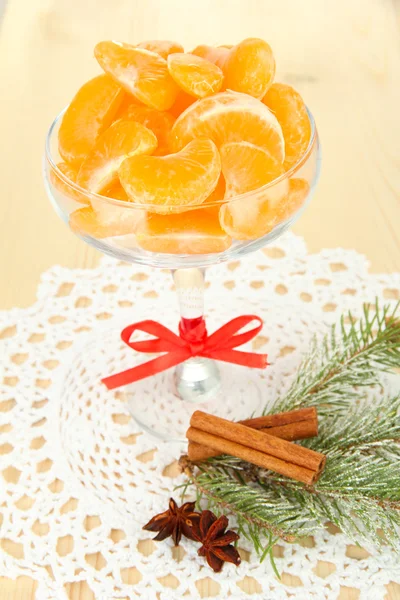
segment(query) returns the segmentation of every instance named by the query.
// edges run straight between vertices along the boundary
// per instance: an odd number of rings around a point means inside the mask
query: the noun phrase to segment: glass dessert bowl
[[[79,237],[102,252],[121,260],[171,270],[178,295],[181,316],[180,329],[181,336],[189,336],[192,331],[204,324],[204,289],[205,267],[244,256],[274,241],[298,219],[312,197],[318,178],[321,158],[317,131],[312,114],[308,111],[311,127],[311,135],[307,149],[297,162],[286,172],[258,189],[226,199],[222,176],[212,194],[204,203],[193,206],[175,205],[162,208],[152,204],[141,204],[128,200],[121,187],[111,186],[106,195],[91,193],[73,181],[68,175],[68,171],[59,167],[61,159],[58,150],[58,133],[64,110],[54,121],[47,134],[44,164],[44,178],[47,193],[54,208],[59,215]],[[201,404],[201,409],[231,418],[243,418],[235,409],[238,402],[233,392],[222,403],[216,400],[222,392],[220,370],[214,360],[196,356],[177,365],[173,371],[168,371],[168,397],[149,408],[148,395],[136,393],[144,386],[150,387],[155,384],[149,379],[132,383],[124,388],[130,412],[143,429],[163,439],[182,440],[192,413]],[[258,398],[247,397],[245,417],[257,410]],[[168,415],[173,413],[175,417],[172,425]],[[143,353],[142,362],[147,360]]]

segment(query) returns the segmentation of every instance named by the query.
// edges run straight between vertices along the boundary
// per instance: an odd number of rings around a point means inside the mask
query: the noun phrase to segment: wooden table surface
[[[1,198],[0,231],[0,267],[1,279],[0,308],[27,306],[33,302],[40,273],[55,263],[70,267],[93,267],[99,258],[98,253],[77,239],[55,215],[46,197],[42,183],[41,164],[45,133],[53,117],[69,100],[80,84],[98,72],[92,48],[100,39],[120,39],[132,43],[145,39],[159,38],[180,40],[188,50],[199,43],[232,43],[249,36],[264,37],[274,49],[278,68],[277,79],[292,83],[300,90],[315,116],[322,141],[323,157],[322,177],[313,202],[294,229],[305,237],[311,251],[334,246],[353,248],[367,255],[375,272],[400,271],[400,201],[399,197],[400,101],[400,3],[396,0],[338,0],[331,2],[311,0],[107,0],[8,0],[0,32],[0,133]],[[25,576],[13,582],[0,576],[0,600],[29,600],[35,597],[35,582]],[[94,597],[86,584],[73,584],[67,590],[72,600],[87,600]],[[400,586],[395,583],[388,585],[386,599],[400,600]],[[338,598],[350,600],[359,598],[358,592],[344,587]],[[321,562],[318,574],[325,576],[328,568]],[[363,552],[354,547],[352,551],[355,559]],[[213,592],[204,585],[204,595]],[[254,591],[249,583],[247,592]]]

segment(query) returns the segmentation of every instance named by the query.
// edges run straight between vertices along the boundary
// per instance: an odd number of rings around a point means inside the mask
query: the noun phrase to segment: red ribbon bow
[[[267,355],[235,350],[233,349],[253,339],[260,331],[264,322],[257,316],[251,315],[243,315],[230,321],[208,336],[204,320],[188,331],[184,331],[180,323],[178,336],[169,329],[154,320],[145,320],[126,327],[121,333],[122,340],[132,349],[140,352],[149,353],[165,352],[165,354],[142,364],[102,379],[103,383],[111,390],[134,382],[168,369],[179,364],[192,357],[204,357],[254,368],[264,368],[268,365]],[[140,331],[152,335],[154,339],[130,342],[130,338],[135,331]],[[258,325],[243,333],[237,333],[253,321],[257,321]]]

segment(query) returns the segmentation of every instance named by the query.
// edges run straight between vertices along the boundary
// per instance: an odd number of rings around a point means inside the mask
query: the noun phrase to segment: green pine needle
[[[394,308],[387,305],[380,310],[377,300],[373,311],[369,305],[363,306],[363,317],[357,322],[350,312],[346,317],[342,316],[339,327],[333,324],[330,332],[322,341],[314,339],[310,353],[301,365],[291,387],[285,396],[277,400],[271,412],[275,413],[307,406],[317,406],[320,415],[332,413],[332,406],[338,411],[346,411],[349,401],[358,398],[360,394],[356,388],[369,387],[379,384],[379,376],[381,371],[390,371],[400,365],[400,323],[394,318],[399,306],[399,302]]]

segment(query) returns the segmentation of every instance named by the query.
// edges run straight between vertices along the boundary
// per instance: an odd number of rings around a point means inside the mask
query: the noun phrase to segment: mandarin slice
[[[275,115],[281,125],[285,142],[285,159],[284,163],[286,171],[292,167],[304,154],[308,146],[311,135],[311,126],[305,105],[299,93],[292,87],[288,85],[280,83],[274,83],[270,88],[262,101]]]
[[[289,188],[287,196],[279,204],[276,210],[277,210],[279,217],[279,221],[281,222],[289,218],[299,210],[304,203],[310,191],[310,187],[307,181],[302,178],[293,178],[289,180]]]
[[[248,94],[261,100],[272,83],[275,73],[275,60],[271,48],[268,43],[261,39],[249,37],[230,49],[222,67],[224,74],[224,88]]]
[[[222,228],[235,239],[242,240],[256,239],[271,232],[277,226],[297,212],[304,202],[309,192],[309,185],[305,179],[295,178],[285,182],[287,191],[286,195],[282,196],[280,191],[274,195],[274,188],[281,187],[284,182],[278,183],[264,191],[254,192],[254,197],[240,198],[222,206],[220,210],[220,220]]]
[[[162,58],[167,59],[168,56],[173,53],[183,53],[184,49],[182,45],[176,42],[167,40],[148,40],[137,44],[137,47],[145,49],[155,53],[161,56]]]
[[[240,240],[250,240],[259,238],[270,232],[278,224],[279,216],[270,204],[267,198],[261,194],[255,192],[253,197],[245,199],[241,198],[222,205],[220,209],[220,222],[222,227],[233,239]]]
[[[220,157],[217,148],[211,140],[201,139],[190,142],[184,149],[177,153],[161,157],[155,156],[136,156],[126,159],[122,164],[119,170],[120,181],[128,195],[136,204],[151,205],[151,211],[163,213],[172,212],[177,208],[200,204],[208,197],[217,185],[221,169]]]
[[[97,44],[94,51],[97,60],[102,68],[108,73],[129,93],[148,106],[161,110],[167,110],[174,104],[178,91],[178,87],[168,72],[167,61],[154,52],[122,43],[110,41],[105,41]]]
[[[276,118],[268,108],[260,101],[250,96],[236,92],[227,91],[199,100],[191,106],[176,120],[171,133],[171,146],[173,150],[178,151],[194,138],[205,137],[213,140],[219,148],[223,143],[242,141],[247,141],[267,150],[278,160],[283,162],[284,156],[284,142],[281,128]]]
[[[227,47],[223,46],[216,47],[207,45],[198,45],[191,53],[195,55],[205,59],[213,63],[222,69],[229,54],[229,50]]]
[[[218,216],[218,208],[200,208],[202,209],[191,210],[178,214],[170,215],[148,214],[146,219],[142,221],[137,230],[137,242],[139,246],[146,250],[153,252],[176,254],[205,254],[223,252],[231,246],[231,239],[221,228]]]
[[[175,119],[180,116],[183,112],[197,100],[195,97],[188,94],[181,89],[178,94],[177,98],[174,104],[169,111]]]
[[[151,130],[134,121],[126,120],[120,120],[113,123],[100,137],[92,150],[82,164],[78,174],[77,184],[93,193],[98,193],[118,179],[118,170],[123,161],[128,157],[141,154],[150,154],[157,146],[157,138]]]
[[[104,189],[102,191],[101,195],[109,198],[123,201],[130,202],[130,200],[120,182],[118,177],[118,179]]]
[[[123,100],[115,116],[115,120],[117,120],[123,117],[123,116],[131,106],[145,106],[144,104],[135,98],[132,94],[128,93],[125,92],[125,95]]]
[[[152,131],[156,136],[159,144],[153,153],[157,155],[163,155],[169,153],[169,139],[171,130],[175,120],[173,116],[169,112],[161,111],[147,107],[143,105],[142,106],[131,104],[121,116],[121,118],[131,120],[140,123]]]
[[[59,152],[64,161],[74,165],[79,165],[91,150],[99,137],[112,122],[125,96],[123,89],[108,75],[100,75],[86,82],[79,90],[68,107],[63,117],[58,134]]]
[[[232,198],[232,200],[221,207],[220,214],[221,224],[224,230],[234,238],[243,240],[254,239],[266,234],[277,224],[279,216],[278,211],[281,202],[285,199],[289,188],[286,177],[265,189],[263,187],[284,175],[284,166],[266,151],[246,142],[225,144],[220,148],[222,169],[226,182],[226,198]],[[246,194],[246,196],[234,198],[241,194]]]
[[[121,214],[121,209],[116,211],[117,217],[112,222],[104,220],[99,215],[92,207],[84,207],[72,212],[69,217],[69,224],[71,229],[76,233],[83,235],[88,235],[94,238],[99,239],[107,238],[115,236],[131,234],[135,232],[140,221],[145,216],[137,213],[144,213],[144,211],[140,211],[133,209],[123,209],[127,212]]]
[[[192,54],[178,53],[169,55],[167,60],[169,73],[180,88],[190,95],[201,98],[212,95],[221,89],[223,81],[223,74],[220,68],[213,63],[207,60]]]
[[[118,180],[113,182],[112,184],[102,191],[102,195],[111,199],[125,202],[130,204],[127,206],[121,205],[117,203],[108,201],[100,197],[91,196],[91,205],[96,215],[97,223],[106,231],[114,231],[114,227],[117,232],[111,235],[118,235],[129,234],[136,230],[137,225],[145,218],[145,211],[140,207],[133,206],[124,189]]]
[[[220,178],[219,176],[218,182],[215,188],[210,195],[206,199],[202,204],[208,204],[217,202],[219,203],[223,202],[225,194],[226,188],[225,178],[221,172]]]
[[[69,182],[76,183],[78,172],[71,166],[68,163],[60,162],[56,166],[59,171],[65,176],[66,180],[57,173],[55,169],[50,168],[49,178],[54,187],[63,195],[82,204],[89,204],[90,202],[88,197],[81,193],[69,184]]]
[[[246,142],[233,142],[221,146],[220,152],[222,171],[226,184],[225,198],[229,198],[255,190],[269,183],[284,174],[284,169],[282,163],[275,159],[269,152],[250,143]],[[283,185],[277,186],[275,191],[279,199],[287,194],[287,182],[284,180]]]

